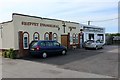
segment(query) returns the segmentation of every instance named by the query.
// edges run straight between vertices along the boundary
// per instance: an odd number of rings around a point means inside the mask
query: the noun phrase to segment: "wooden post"
[[[68,33],[67,40],[67,46],[69,50],[70,47],[70,33]]]
[[[52,32],[49,32],[49,40],[52,40]]]
[[[19,31],[18,33],[19,41],[19,57],[22,57],[23,55],[23,49],[24,51],[23,44],[23,31]]]

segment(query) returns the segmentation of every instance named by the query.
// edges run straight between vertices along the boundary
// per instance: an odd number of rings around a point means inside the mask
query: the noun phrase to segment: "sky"
[[[114,19],[114,18],[118,18],[118,4],[119,0],[0,0],[0,23],[3,22],[7,21],[12,20],[12,13],[17,13],[29,15],[42,17],[47,18],[57,19],[62,20],[74,22],[77,22],[83,24],[87,24],[87,21],[92,21],[91,24],[92,25],[98,26],[101,27],[105,27],[106,31],[106,33],[117,33],[118,31],[118,19]],[[109,19],[113,19],[114,20],[109,20]],[[107,20],[109,21],[106,21]]]

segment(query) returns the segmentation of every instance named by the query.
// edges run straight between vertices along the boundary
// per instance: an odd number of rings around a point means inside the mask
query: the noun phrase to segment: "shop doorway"
[[[65,34],[67,35],[61,35],[61,44],[68,48],[69,48],[70,43],[69,42],[69,35]]]
[[[97,34],[97,40],[102,41],[104,40],[104,35],[102,34]]]
[[[89,40],[94,40],[94,34],[89,34]]]

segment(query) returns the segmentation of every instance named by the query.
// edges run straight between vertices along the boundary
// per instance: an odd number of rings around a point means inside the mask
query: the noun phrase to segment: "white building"
[[[81,33],[80,29],[81,30],[83,25],[80,24],[75,22],[65,21],[54,19],[45,18],[34,16],[27,15],[15,13],[13,13],[12,16],[12,20],[7,22],[4,22],[0,23],[0,36],[1,34],[0,41],[0,49],[3,50],[9,49],[12,48],[21,56],[27,55],[28,53],[29,43],[34,40],[56,40],[68,48],[71,48],[71,46],[76,45],[74,46],[80,47]],[[96,31],[89,31],[87,32],[86,28],[83,27],[84,33],[84,41],[88,39],[89,38],[85,35],[88,33],[92,33],[96,35],[98,34],[98,33],[96,34]],[[102,34],[104,35],[104,29],[103,31],[99,33]],[[103,29],[105,28],[100,28],[100,30]],[[97,36],[93,37],[96,39]],[[102,39],[106,39],[104,38],[102,37]],[[96,26],[95,30],[97,28]],[[101,40],[101,37],[100,38]]]
[[[101,41],[105,43],[105,28],[91,25],[83,25],[81,24],[83,31],[83,36],[81,37],[84,39],[82,39],[84,43],[86,40],[96,40],[94,41],[98,40]]]

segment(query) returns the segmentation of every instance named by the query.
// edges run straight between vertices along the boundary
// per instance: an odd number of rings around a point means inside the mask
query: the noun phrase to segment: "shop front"
[[[33,16],[21,14],[13,13],[12,17],[12,21],[3,23],[0,24],[3,25],[2,40],[3,45],[2,45],[1,49],[5,49],[6,50],[10,48],[12,48],[18,52],[19,54],[19,56],[23,56],[28,55],[29,44],[34,40],[55,40],[57,41],[68,48],[72,48],[72,46],[76,46],[79,47],[80,43],[80,30],[79,23],[66,21],[58,20],[54,19],[44,18]],[[5,46],[6,41],[9,45]],[[10,37],[12,38],[9,38]]]
[[[98,40],[105,43],[105,28],[93,26],[84,25],[83,28],[84,38],[84,42],[88,40],[93,40],[97,41]]]

